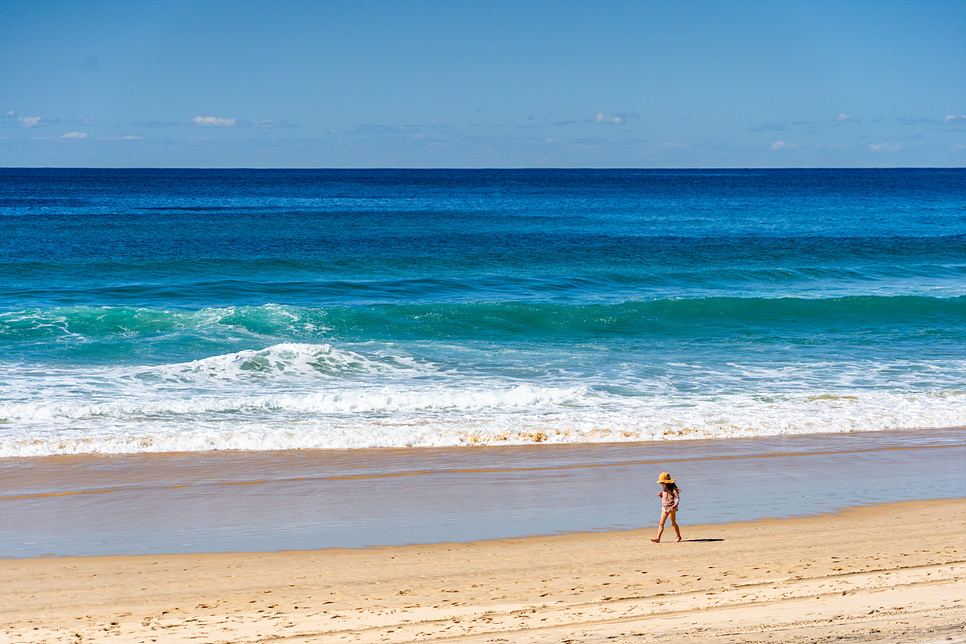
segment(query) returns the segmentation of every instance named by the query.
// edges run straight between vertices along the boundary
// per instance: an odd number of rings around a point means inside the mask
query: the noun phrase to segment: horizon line
[[[615,166],[602,167],[584,166],[475,166],[471,167],[419,166],[384,166],[376,167],[354,166],[301,166],[297,167],[275,166],[271,167],[243,166],[8,166],[0,165],[0,170],[204,170],[302,171],[306,170],[321,171],[535,171],[539,170],[564,171],[699,171],[800,170],[966,170],[966,166],[791,166],[776,167],[756,166],[731,167],[727,166],[685,167],[669,166],[665,167]]]

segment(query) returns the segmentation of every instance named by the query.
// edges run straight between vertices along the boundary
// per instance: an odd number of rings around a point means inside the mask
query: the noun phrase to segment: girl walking
[[[651,539],[652,542],[659,543],[664,529],[666,520],[670,518],[672,526],[677,536],[676,542],[680,542],[682,538],[676,519],[676,514],[680,499],[680,491],[675,482],[676,479],[671,478],[668,472],[662,472],[657,482],[663,486],[663,491],[658,493],[662,500],[662,511],[658,533],[656,538]]]

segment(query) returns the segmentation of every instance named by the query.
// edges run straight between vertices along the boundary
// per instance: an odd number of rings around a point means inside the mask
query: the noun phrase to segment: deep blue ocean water
[[[82,453],[675,440],[966,425],[966,169],[853,170],[144,170],[0,169],[0,456]]]

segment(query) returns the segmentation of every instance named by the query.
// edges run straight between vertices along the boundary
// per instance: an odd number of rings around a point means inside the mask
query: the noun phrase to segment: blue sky
[[[345,1],[149,0],[2,0],[0,12],[0,165],[11,166],[174,167],[821,167],[966,166],[966,0],[871,1],[689,0],[636,1],[362,0]]]

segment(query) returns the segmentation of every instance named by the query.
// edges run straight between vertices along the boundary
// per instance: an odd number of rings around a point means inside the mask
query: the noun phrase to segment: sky
[[[581,0],[229,0],[0,0],[0,165],[59,167],[451,168],[584,167],[591,168],[878,167],[966,167],[966,0]]]

